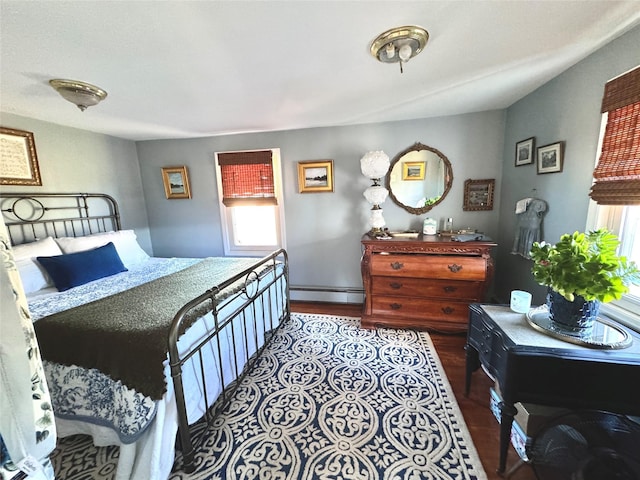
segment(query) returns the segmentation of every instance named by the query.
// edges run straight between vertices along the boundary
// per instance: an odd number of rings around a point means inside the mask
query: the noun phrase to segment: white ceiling
[[[640,22],[640,1],[579,1],[557,0],[535,1],[300,1],[0,1],[1,33],[0,107],[1,111],[133,140],[198,137],[233,133],[283,130],[411,119],[505,108]],[[370,41],[387,29],[405,25],[418,25],[427,29],[431,37],[424,51],[408,63],[402,75],[397,64],[381,64],[369,54]],[[83,112],[60,97],[48,84],[50,78],[65,78],[94,83],[109,92],[106,101]]]

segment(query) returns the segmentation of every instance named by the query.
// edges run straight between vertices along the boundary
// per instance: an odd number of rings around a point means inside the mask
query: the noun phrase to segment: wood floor
[[[489,408],[489,389],[492,385],[491,380],[480,370],[474,373],[470,395],[464,397],[465,362],[464,347],[466,340],[465,335],[446,335],[431,333],[431,337],[457,400],[489,480],[497,480],[503,478],[496,473],[498,462],[499,426]],[[291,308],[292,312],[350,316],[360,316],[361,310],[361,305],[355,304],[339,304],[307,302],[291,302]],[[530,465],[524,464],[511,473],[509,480],[537,480]],[[519,457],[510,446],[507,464],[507,471],[518,464]]]

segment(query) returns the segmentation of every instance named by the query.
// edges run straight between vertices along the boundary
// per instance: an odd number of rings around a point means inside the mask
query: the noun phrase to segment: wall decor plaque
[[[29,185],[38,186],[42,185],[35,145],[33,133],[26,131],[2,127],[0,127],[0,185]]]

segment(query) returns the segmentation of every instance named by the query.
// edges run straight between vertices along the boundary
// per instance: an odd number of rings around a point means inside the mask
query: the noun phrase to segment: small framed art
[[[515,167],[523,165],[532,164],[534,160],[535,142],[535,137],[532,137],[516,143],[515,154]]]
[[[563,158],[564,142],[557,142],[555,143],[537,148],[537,173],[541,174],[561,172],[563,168]]]
[[[33,133],[21,130],[0,127],[0,184],[5,185],[25,185],[38,186],[42,185],[40,174]]]
[[[318,160],[316,161],[302,161],[298,162],[298,179],[299,193],[308,193],[333,192],[334,188],[333,173],[333,160]]]
[[[465,181],[464,188],[464,193],[463,210],[469,211],[493,210],[493,199],[494,195],[495,179],[470,180],[469,179]]]
[[[188,175],[186,166],[181,166],[177,167],[162,167],[162,174],[165,192],[167,199],[186,199],[191,198]]]
[[[407,181],[416,180],[425,180],[425,162],[415,161],[411,162],[403,162],[402,176],[402,180],[409,180]]]

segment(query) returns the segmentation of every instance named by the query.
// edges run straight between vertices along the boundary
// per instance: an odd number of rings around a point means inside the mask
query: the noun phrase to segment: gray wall
[[[140,171],[134,142],[127,140],[58,125],[2,112],[0,122],[3,127],[29,131],[33,133],[42,181],[42,186],[0,186],[3,192],[67,192],[105,193],[114,197],[119,202],[123,229],[135,229],[141,246],[149,253],[153,253],[149,234],[145,202],[141,186]]]
[[[531,261],[510,253],[516,227],[515,204],[521,198],[535,196],[548,202],[549,209],[543,221],[543,240],[554,244],[563,233],[585,230],[589,205],[589,192],[596,158],[601,119],[600,108],[605,82],[640,64],[640,26],[602,48],[515,104],[507,110],[500,210],[499,242],[496,283],[496,293],[500,301],[507,302],[511,289],[524,289],[534,293],[534,303],[544,302],[545,289],[534,282],[530,273]],[[515,142],[535,136],[537,147],[565,140],[564,168],[561,173],[536,175],[536,164],[514,167]]]
[[[43,187],[1,187],[3,191],[92,191],[112,194],[120,203],[124,228],[135,228],[144,249],[158,256],[215,256],[223,253],[213,154],[217,151],[280,147],[282,156],[287,245],[291,258],[292,285],[360,289],[360,236],[366,231],[369,206],[361,195],[369,183],[360,173],[359,160],[366,151],[382,149],[392,157],[418,140],[442,151],[452,163],[455,181],[448,197],[430,213],[421,217],[408,214],[388,200],[383,206],[388,227],[395,230],[420,227],[423,217],[454,218],[455,227],[476,227],[497,240],[496,296],[499,301],[506,301],[510,290],[517,288],[534,292],[536,304],[542,302],[544,290],[532,281],[530,261],[510,254],[516,222],[514,211],[516,200],[534,194],[550,203],[544,222],[544,239],[554,243],[562,233],[584,229],[589,205],[588,194],[596,153],[600,121],[599,108],[605,81],[637,65],[640,60],[640,27],[636,27],[506,110],[401,122],[178,140],[134,142],[2,113],[0,125],[34,132],[43,181]],[[566,142],[564,172],[537,176],[535,165],[514,167],[515,142],[535,135],[538,147],[562,140]],[[299,194],[297,190],[297,161],[334,159],[335,189],[333,193]],[[496,178],[495,210],[486,212],[462,212],[464,179]],[[188,165],[193,200],[166,200],[159,167]],[[347,295],[322,299],[359,301]]]
[[[291,262],[291,284],[297,286],[361,289],[360,260],[360,238],[368,229],[369,205],[361,194],[370,183],[360,172],[359,160],[368,150],[383,150],[391,157],[418,141],[437,148],[448,157],[453,166],[454,182],[448,197],[429,214],[419,217],[409,214],[388,200],[383,205],[387,226],[393,230],[421,228],[423,218],[430,215],[436,218],[453,217],[457,226],[473,226],[492,236],[498,235],[498,210],[482,212],[462,212],[464,179],[495,178],[498,186],[496,196],[499,200],[504,122],[504,111],[493,111],[432,119],[343,127],[336,127],[179,140],[145,141],[137,144],[154,252],[157,256],[215,256],[223,253],[214,164],[214,151],[270,148],[281,148],[286,226],[286,240]],[[297,161],[333,159],[335,184],[333,193],[299,194],[297,182]],[[192,200],[166,200],[159,167],[185,165],[189,168]],[[358,297],[330,296],[332,300],[359,301]]]

